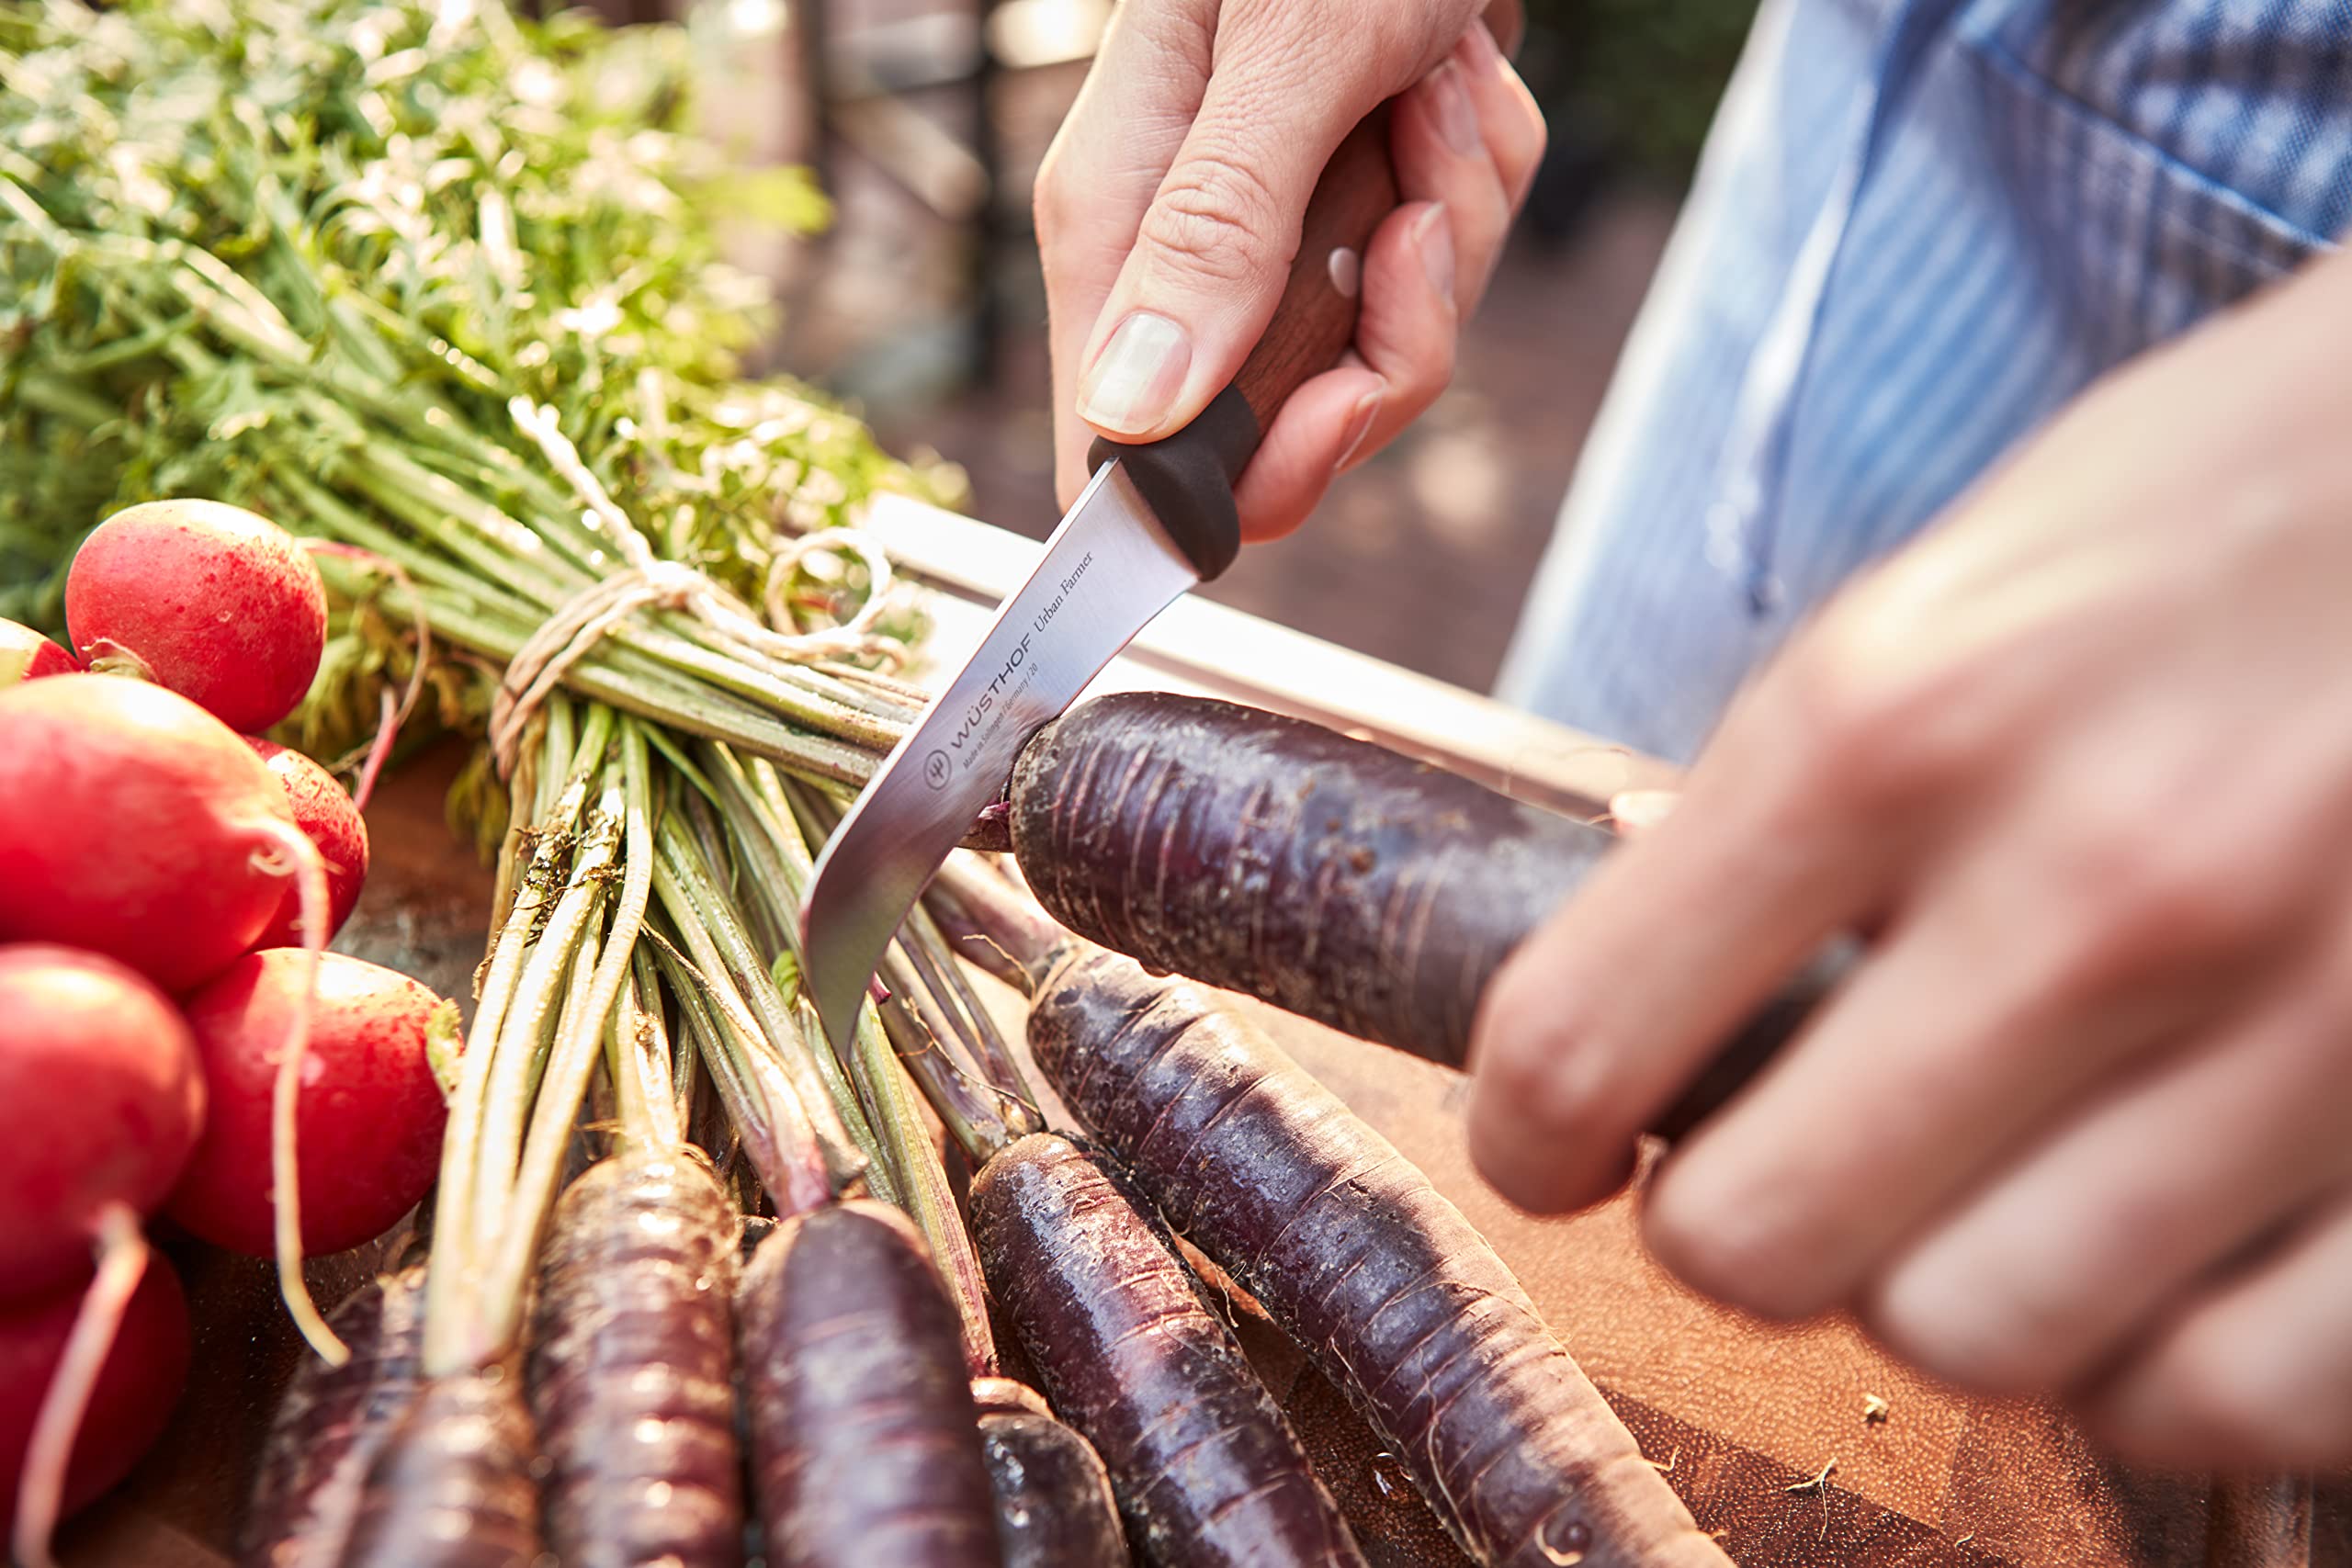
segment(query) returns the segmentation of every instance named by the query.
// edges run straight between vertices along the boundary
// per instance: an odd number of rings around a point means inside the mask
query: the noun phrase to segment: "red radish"
[[[132,1231],[119,1274],[131,1273],[117,1323],[85,1324],[85,1302],[99,1293],[86,1276],[33,1296],[0,1303],[0,1518],[15,1531],[17,1559],[28,1564],[46,1562],[45,1543],[53,1517],[73,1512],[122,1478],[162,1432],[185,1381],[190,1356],[189,1321],[184,1292],[168,1262],[149,1253]],[[78,1337],[105,1345],[84,1399],[70,1412],[51,1397],[72,1340]],[[34,1452],[37,1423],[51,1414],[44,1405],[71,1419],[50,1422],[73,1437],[62,1476],[34,1473],[56,1468]],[[83,1332],[90,1326],[110,1330],[110,1341]]]
[[[327,770],[307,755],[258,738],[245,737],[246,743],[266,764],[285,792],[296,823],[320,852],[327,874],[329,917],[325,937],[329,941],[339,931],[360,897],[368,867],[369,847],[365,822],[354,800]],[[275,920],[253,945],[260,949],[301,944],[298,895],[288,888]]]
[[[67,571],[64,609],[74,647],[96,668],[141,675],[188,696],[236,730],[259,733],[287,716],[306,694],[323,650],[326,619],[324,587],[317,567],[288,532],[246,511],[208,501],[173,500],[137,504],[107,519],[84,540]]]
[[[71,672],[80,668],[71,653],[59,644],[28,626],[0,618],[0,688],[45,676]]]
[[[69,1113],[23,1116],[0,1145],[0,1193],[8,1194],[9,1221],[0,1227],[0,1300],[24,1297],[86,1272],[98,1214],[112,1202],[145,1214],[161,1204],[198,1142],[205,1099],[193,1038],[175,1008],[147,981],[112,959],[62,947],[22,943],[0,948],[0,1104],[57,1107]]]
[[[322,1155],[303,1167],[296,1187],[300,1247],[309,1252],[342,1250],[380,1235],[420,1200],[436,1171],[445,1116],[442,1094],[426,1053],[426,1025],[439,1000],[424,987],[391,970],[338,953],[322,953],[295,1122],[300,1142]],[[274,1094],[289,1021],[304,1000],[304,953],[298,949],[273,949],[247,955],[184,1002],[211,1098],[207,1127],[167,1207],[173,1218],[203,1239],[256,1256],[270,1256],[277,1211],[273,1200]]]
[[[0,692],[0,942],[40,934],[127,961],[167,990],[184,990],[220,972],[274,919],[288,874],[300,891],[308,955],[322,949],[328,901],[322,855],[293,821],[289,804],[268,769],[240,739],[184,697],[136,680],[92,673],[60,677]],[[295,1084],[304,1064],[314,963],[305,962],[298,1003],[288,1010],[272,1134],[287,1191],[293,1192]],[[303,1335],[332,1361],[345,1353],[311,1303],[300,1266],[299,1199],[281,1206],[277,1255],[281,1293]]]
[[[316,863],[317,852],[296,827],[284,790],[242,739],[184,697],[136,680],[74,673],[0,691],[0,941],[48,940],[95,951],[123,961],[174,994],[209,978],[252,946],[275,917],[285,894],[287,867]]]

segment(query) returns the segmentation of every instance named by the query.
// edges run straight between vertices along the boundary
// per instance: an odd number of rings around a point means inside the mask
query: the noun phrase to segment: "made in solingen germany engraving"
[[[950,749],[967,768],[985,747],[985,739],[1001,716],[999,701],[1019,693],[1034,675],[1035,667],[1029,661],[1033,644],[1056,618],[1091,564],[1092,551],[1086,552],[1057,585],[1054,597],[1035,613],[1029,626],[1007,654],[998,672],[975,699],[950,742]],[[946,752],[935,750],[924,758],[925,783],[934,790],[944,787],[954,774],[955,762]],[[980,741],[967,750],[967,742]]]

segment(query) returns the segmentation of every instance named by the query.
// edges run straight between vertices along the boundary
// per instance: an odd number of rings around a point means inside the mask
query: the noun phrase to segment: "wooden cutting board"
[[[1744,1568],[1829,1564],[2042,1564],[2086,1568],[2287,1568],[2352,1563],[2352,1486],[2141,1475],[2111,1466],[2058,1413],[2034,1405],[1970,1402],[1907,1373],[1842,1322],[1773,1328],[1739,1320],[1683,1292],[1637,1246],[1631,1195],[1574,1220],[1539,1221],[1516,1213],[1476,1181],[1464,1156],[1458,1075],[1236,998],[1293,1054],[1420,1166],[1490,1238],[1679,1492]],[[264,1264],[166,1241],[189,1286],[198,1323],[195,1373],[170,1432],[126,1485],[75,1522],[65,1558],[78,1568],[209,1568],[225,1562],[267,1415],[299,1353]],[[446,994],[466,996],[485,934],[491,877],[443,828],[441,799],[457,758],[445,750],[390,780],[369,812],[375,866],[362,910],[337,946],[403,968]],[[1238,1315],[1255,1360],[1291,1414],[1380,1568],[1440,1568],[1461,1561],[1404,1479],[1331,1387],[1243,1303]],[[348,1255],[313,1265],[314,1288],[328,1298],[350,1287],[374,1259]],[[1010,1026],[1017,1033],[1018,1000],[983,979]]]

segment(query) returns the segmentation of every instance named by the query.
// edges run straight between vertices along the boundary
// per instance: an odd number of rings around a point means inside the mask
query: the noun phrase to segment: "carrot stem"
[[[831,1202],[834,1192],[824,1156],[792,1084],[777,1066],[745,1004],[724,977],[699,969],[666,934],[650,928],[647,934],[685,1013],[704,1063],[726,1109],[727,1114],[780,1215],[809,1212]]]
[[[929,998],[905,969],[904,960],[896,945],[885,953],[883,975],[888,977],[888,998],[877,1005],[869,998],[864,1008],[876,1014],[899,1057],[967,1156],[977,1166],[1014,1135],[994,1095],[981,1097],[988,1086],[956,1059],[951,1035]]]
[[[925,987],[958,1026],[957,1032],[985,1078],[1005,1101],[1004,1115],[1016,1137],[1043,1128],[1035,1111],[1035,1097],[990,1014],[958,967],[938,926],[920,903],[910,910],[899,934],[899,944]]]
[[[609,934],[583,988],[578,1011],[558,1032],[535,1103],[519,1172],[508,1194],[504,1232],[490,1274],[487,1293],[500,1344],[520,1318],[521,1303],[547,1214],[551,1206],[578,1111],[630,967],[650,900],[652,860],[648,756],[641,729],[625,720],[618,728],[624,782],[618,797],[625,840],[622,886]]]
[[[690,832],[671,814],[658,829],[654,888],[697,966],[716,983],[723,978],[731,993],[746,1001],[774,1064],[786,1074],[814,1129],[835,1187],[844,1184],[870,1165],[875,1138],[841,1064],[830,1053],[810,1050],[765,961],[757,953]]]
[[[626,807],[623,789],[607,783],[582,833],[567,883],[532,948],[501,1025],[484,1106],[471,1224],[483,1247],[499,1234],[510,1213],[526,1124],[550,1038],[575,989],[568,978],[582,943],[591,938],[608,890],[609,873],[618,853]]]
[[[1030,997],[1069,934],[1016,888],[976,856],[953,854],[933,880],[924,899],[957,953]]]
[[[870,1098],[882,1146],[892,1166],[899,1202],[920,1232],[957,1309],[968,1371],[974,1377],[996,1375],[1001,1365],[989,1322],[979,1266],[929,1125],[922,1114],[912,1086],[870,1004],[863,1007],[853,1043],[853,1071]]]
[[[622,1145],[670,1151],[685,1142],[673,1077],[674,1067],[655,987],[650,953],[641,946],[632,942],[630,971],[608,1025],[607,1070],[614,1085]]]
[[[571,770],[571,704],[560,699],[548,705],[542,747],[541,795],[557,789],[552,807],[536,810],[529,818],[530,854],[494,940],[478,991],[478,1002],[447,1121],[434,1213],[434,1265],[426,1279],[427,1360],[435,1367],[459,1367],[465,1317],[479,1269],[469,1220],[474,1208],[485,1115],[499,1039],[541,916],[559,883],[592,779],[586,769]]]

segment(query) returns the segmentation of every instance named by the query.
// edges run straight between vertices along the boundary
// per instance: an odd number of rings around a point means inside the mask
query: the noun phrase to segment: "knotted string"
[[[515,653],[493,701],[488,734],[503,777],[510,775],[526,726],[571,667],[624,621],[649,606],[690,614],[742,650],[783,662],[804,664],[888,650],[897,643],[872,629],[885,612],[893,576],[888,557],[872,536],[846,526],[813,531],[787,542],[770,564],[763,595],[773,616],[789,622],[785,590],[803,560],[817,553],[850,554],[865,563],[871,578],[865,601],[854,616],[838,626],[804,632],[782,632],[763,622],[749,605],[693,565],[661,558],[594,475],[560,427],[554,412],[518,396],[509,400],[510,414],[587,508],[592,525],[610,539],[625,563],[622,570],[585,588],[554,610]]]

